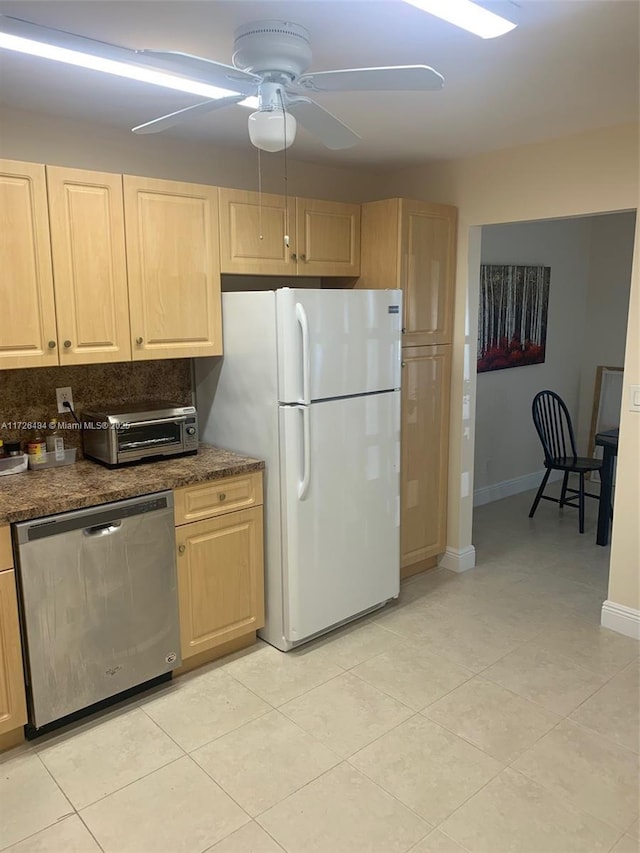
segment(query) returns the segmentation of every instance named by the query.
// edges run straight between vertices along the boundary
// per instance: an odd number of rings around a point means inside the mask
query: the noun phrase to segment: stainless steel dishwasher
[[[144,683],[170,678],[170,672],[181,663],[178,612],[173,504],[173,492],[167,491],[16,524],[22,621],[25,638],[29,713],[31,736],[51,723]]]

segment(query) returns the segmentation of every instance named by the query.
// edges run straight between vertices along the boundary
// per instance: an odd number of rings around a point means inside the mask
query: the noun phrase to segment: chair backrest
[[[577,454],[574,433],[569,412],[564,402],[558,394],[549,390],[544,390],[535,395],[532,405],[532,413],[534,424],[544,449],[546,462],[551,463],[557,459],[577,459]]]

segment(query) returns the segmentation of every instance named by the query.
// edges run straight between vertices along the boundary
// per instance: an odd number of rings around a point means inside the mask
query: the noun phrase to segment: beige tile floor
[[[638,779],[640,718],[639,647],[635,641],[599,628],[599,610],[606,596],[609,550],[594,545],[594,506],[590,506],[586,534],[579,536],[574,512],[543,503],[533,521],[527,519],[530,493],[477,509],[475,536],[479,566],[461,576],[440,569],[405,583],[398,603],[287,656],[263,644],[63,731],[7,753],[0,760],[0,850],[25,853],[415,853],[636,853],[640,850]]]

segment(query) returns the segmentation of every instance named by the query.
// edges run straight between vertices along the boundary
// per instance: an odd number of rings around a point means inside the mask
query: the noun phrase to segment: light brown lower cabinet
[[[446,543],[446,528],[449,410],[451,365],[451,345],[404,347],[402,358],[401,489],[401,576],[406,577],[425,567],[424,562],[444,552]]]
[[[3,744],[3,736],[17,731],[18,741],[22,739],[21,728],[27,720],[23,665],[15,577],[12,565],[10,532],[8,526],[1,526],[0,531],[0,595],[0,748],[14,743]]]
[[[182,660],[217,648],[247,635],[253,635],[264,623],[263,509],[262,504],[245,509],[221,513],[219,505],[208,519],[179,525],[176,530]],[[216,488],[222,488],[225,481],[216,481]],[[176,498],[176,506],[185,501]],[[191,486],[177,492],[187,492]],[[232,477],[229,486],[234,486]]]

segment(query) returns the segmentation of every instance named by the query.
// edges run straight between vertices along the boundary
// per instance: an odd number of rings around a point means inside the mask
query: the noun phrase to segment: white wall
[[[603,625],[640,638],[640,527],[638,513],[640,502],[640,413],[629,409],[631,385],[640,386],[640,217],[637,217],[636,224],[627,335],[624,366],[625,370],[619,446],[608,599],[612,612],[607,620],[603,612]]]
[[[482,228],[481,263],[542,265],[551,267],[545,363],[477,374],[476,430],[474,485],[476,503],[487,502],[533,486],[525,480],[511,485],[511,491],[488,488],[530,475],[543,470],[542,449],[531,419],[531,402],[537,392],[546,388],[556,391],[565,400],[575,424],[577,418],[586,310],[591,223],[589,218],[570,219],[488,226]]]
[[[596,372],[598,365],[623,367],[624,362],[635,226],[635,213],[630,212],[591,218],[591,226],[586,314],[580,386],[580,398],[577,430],[580,453],[589,453],[589,438]]]
[[[234,147],[225,147],[193,142],[163,134],[140,136],[126,130],[6,107],[0,107],[0,157],[16,160],[185,181],[257,191],[257,152],[250,144]],[[292,196],[359,202],[380,197],[375,176],[370,172],[297,161],[294,154],[288,157],[288,193]],[[283,159],[281,155],[262,155],[263,191],[284,194]]]

